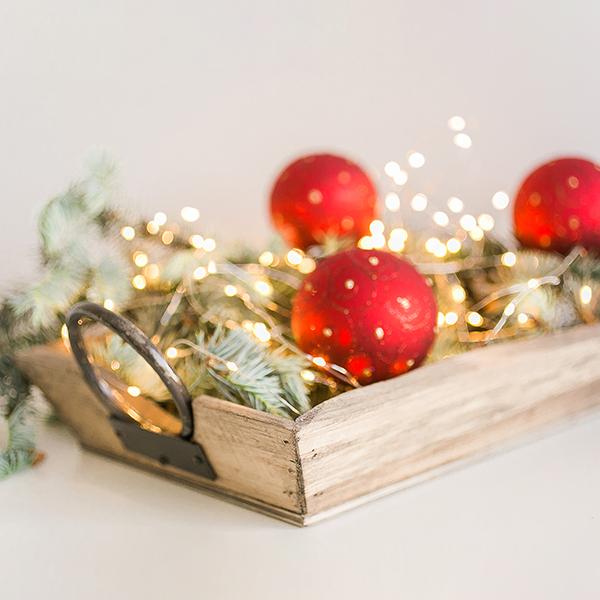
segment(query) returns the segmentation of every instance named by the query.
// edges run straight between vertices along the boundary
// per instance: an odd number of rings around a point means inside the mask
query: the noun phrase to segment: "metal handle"
[[[150,365],[160,378],[172,396],[182,423],[180,438],[189,439],[193,432],[193,421],[190,407],[191,399],[189,392],[179,377],[158,349],[144,333],[129,320],[99,305],[89,302],[82,302],[73,306],[67,314],[66,322],[72,351],[83,372],[86,381],[114,417],[130,420],[118,406],[110,386],[98,376],[97,371],[90,362],[82,334],[82,327],[84,319],[95,321],[107,327],[133,348]]]
[[[164,465],[171,465],[212,479],[216,476],[200,445],[189,441],[193,433],[194,425],[191,407],[191,396],[182,381],[158,349],[144,333],[128,319],[94,303],[82,302],[73,306],[66,315],[66,323],[72,352],[88,384],[111,414],[111,423],[116,433],[128,449],[155,459]],[[82,326],[85,320],[95,321],[107,327],[127,343],[153,368],[172,396],[181,420],[181,430],[178,437],[155,433],[141,428],[136,420],[127,414],[120,408],[110,385],[100,377],[96,368],[91,364],[82,335]]]

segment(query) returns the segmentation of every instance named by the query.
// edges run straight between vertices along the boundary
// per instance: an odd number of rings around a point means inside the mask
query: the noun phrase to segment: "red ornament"
[[[425,358],[434,340],[437,314],[435,297],[425,279],[407,262],[385,251],[352,249],[324,259],[312,274],[306,277],[293,302],[291,325],[296,342],[303,351],[344,367],[362,383],[368,383],[396,376],[420,364]]]
[[[514,208],[514,219],[515,235],[523,246],[551,250],[566,253],[576,245],[580,245],[592,250],[600,251],[600,167],[587,160],[574,158],[563,158],[544,164],[531,173],[522,184],[516,196]]]
[[[369,224],[375,218],[376,190],[368,175],[356,164],[342,157],[326,154],[303,157],[288,165],[276,180],[271,195],[271,214],[274,225],[289,245],[303,249],[315,244],[322,243],[327,236],[348,237],[355,240],[369,233]]]

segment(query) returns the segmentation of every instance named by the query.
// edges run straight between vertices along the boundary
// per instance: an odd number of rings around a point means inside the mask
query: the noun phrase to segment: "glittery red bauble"
[[[553,250],[565,253],[578,244],[592,250],[600,251],[600,167],[587,160],[574,158],[563,158],[544,164],[531,173],[522,184],[516,196],[514,207],[514,219],[515,235],[523,246]]]
[[[420,364],[424,359],[434,340],[437,314],[436,302],[433,293],[426,280],[407,262],[385,251],[352,249],[324,259],[306,279],[294,299],[291,323],[296,342],[303,351],[344,367],[362,383],[369,383],[398,375]]]
[[[277,178],[271,194],[271,215],[275,226],[289,245],[303,249],[315,244],[322,243],[327,236],[357,239],[369,233],[369,224],[375,218],[376,190],[368,175],[356,164],[342,157],[326,154],[303,157],[288,165]]]

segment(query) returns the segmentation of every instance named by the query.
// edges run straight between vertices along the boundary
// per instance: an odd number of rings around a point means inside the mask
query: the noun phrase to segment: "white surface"
[[[0,561],[2,577],[1,598],[76,600],[194,598],[267,600],[385,599],[504,600],[508,598],[534,600],[597,600],[600,587],[600,416],[595,416],[539,441],[381,500],[313,527],[298,529],[78,449],[71,435],[57,425],[45,430],[41,445],[49,457],[38,467],[0,484]]]
[[[406,193],[427,192],[433,211],[451,195],[463,196],[472,211],[490,210],[490,196],[499,189],[513,190],[530,167],[549,157],[566,153],[584,154],[600,160],[600,88],[598,76],[600,3],[587,0],[549,1],[401,0],[206,1],[98,0],[21,0],[0,2],[0,256],[12,256],[2,267],[1,286],[32,271],[36,244],[35,215],[43,203],[81,173],[83,159],[91,146],[106,148],[122,164],[123,204],[151,215],[160,208],[172,214],[189,203],[201,208],[201,226],[223,238],[265,237],[268,233],[266,202],[273,176],[290,158],[314,149],[332,149],[357,158],[375,174],[392,157],[405,164],[408,149],[422,150],[428,161],[420,171],[412,172]],[[453,146],[446,120],[456,113],[465,117],[474,147],[466,152]]]

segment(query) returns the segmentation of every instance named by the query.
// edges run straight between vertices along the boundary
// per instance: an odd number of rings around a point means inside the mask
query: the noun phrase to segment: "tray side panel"
[[[298,465],[293,422],[221,400],[204,396],[193,400],[193,410],[195,422],[195,441],[201,443],[217,474],[217,480],[211,481],[126,450],[110,425],[106,409],[87,386],[75,361],[60,343],[46,346],[38,346],[19,353],[17,363],[33,384],[39,387],[55,408],[61,419],[74,430],[79,440],[85,447],[205,490],[209,489],[239,500],[252,508],[260,507],[261,512],[270,512],[275,516],[286,515],[286,520],[291,520],[290,514],[302,514],[304,505],[299,486]]]
[[[114,432],[108,420],[108,412],[88,387],[77,364],[61,343],[34,347],[19,353],[16,358],[17,365],[27,376],[32,383],[41,389],[45,396],[55,409],[61,420],[73,429],[82,443],[101,451],[114,454],[124,452],[123,445]]]
[[[307,513],[309,517],[378,490],[421,475],[457,460],[476,458],[523,435],[600,405],[600,326],[583,326],[562,333],[485,348],[425,367],[398,378],[346,393],[317,407],[296,420],[298,448],[304,476]]]
[[[304,499],[302,493],[293,421],[203,395],[193,401],[194,422],[196,429],[193,440],[202,445],[219,477],[217,483],[229,490],[241,493],[281,507],[304,512]]]

